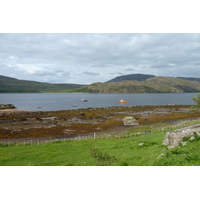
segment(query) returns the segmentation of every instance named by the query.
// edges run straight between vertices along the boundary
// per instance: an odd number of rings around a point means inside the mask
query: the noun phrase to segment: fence
[[[73,141],[80,140],[99,139],[105,139],[114,138],[119,139],[123,138],[134,137],[142,135],[152,134],[157,133],[171,131],[177,129],[183,128],[189,126],[197,124],[200,124],[200,120],[193,120],[195,121],[184,122],[184,121],[179,124],[178,124],[171,126],[166,126],[161,128],[157,128],[151,127],[150,129],[139,132],[136,132],[127,134],[127,132],[126,131],[118,133],[117,132],[109,133],[110,134],[102,133],[93,133],[93,134],[74,137],[68,138],[63,138],[57,139],[53,138],[47,139],[38,139],[10,140],[11,141],[5,140],[0,142],[0,146],[13,146],[24,145],[22,146],[31,145],[38,145],[48,143],[53,143],[64,142],[72,140]]]

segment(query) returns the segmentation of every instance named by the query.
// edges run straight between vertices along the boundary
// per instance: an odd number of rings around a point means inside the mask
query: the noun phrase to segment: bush
[[[200,112],[200,94],[197,94],[197,96],[194,96],[193,99],[195,102],[197,104],[190,107],[190,111],[196,112]]]

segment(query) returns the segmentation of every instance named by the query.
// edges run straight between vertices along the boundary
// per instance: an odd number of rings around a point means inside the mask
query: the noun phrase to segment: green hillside
[[[73,91],[80,92],[101,93],[172,93],[193,92],[200,92],[200,82],[194,81],[185,80],[181,79],[168,77],[163,77],[159,76],[157,77],[150,78],[144,81],[122,81],[118,82],[100,83],[94,83],[88,86],[85,86],[81,88],[79,88]]]
[[[75,89],[83,86],[85,85],[73,84],[55,84],[45,83],[33,81],[20,80],[0,75],[0,93],[30,93],[55,92],[70,92],[71,89]]]
[[[0,166],[200,166],[200,154],[199,147],[200,149],[199,136],[196,140],[188,142],[186,146],[181,145],[170,150],[166,146],[162,145],[162,142],[166,133],[170,130],[174,130],[175,126],[165,123],[167,124],[158,124],[135,127],[123,133],[115,133],[121,135],[120,137],[106,138],[99,139],[73,140],[59,141],[51,143],[46,143],[38,145],[37,144],[29,145],[31,144],[7,145],[0,144]],[[146,130],[151,130],[150,134],[137,135],[138,132],[142,133]],[[188,123],[181,125],[187,127]],[[199,119],[193,123],[199,123]]]

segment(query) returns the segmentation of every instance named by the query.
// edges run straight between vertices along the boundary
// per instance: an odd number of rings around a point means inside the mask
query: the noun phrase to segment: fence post
[[[39,145],[39,141],[40,142],[38,138],[37,143],[37,145]]]
[[[96,139],[96,132],[94,132],[94,139]]]

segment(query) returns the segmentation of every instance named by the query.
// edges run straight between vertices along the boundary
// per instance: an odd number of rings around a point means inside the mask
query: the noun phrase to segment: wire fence
[[[94,133],[87,135],[82,135],[74,137],[58,138],[48,138],[28,139],[26,138],[17,140],[17,139],[8,140],[0,141],[0,146],[6,147],[24,145],[22,146],[31,145],[38,145],[48,143],[55,143],[71,141],[86,140],[106,139],[114,138],[118,139],[125,138],[134,137],[143,135],[152,134],[170,131],[183,128],[189,126],[200,124],[200,120],[192,120],[194,121],[184,122],[184,121],[179,124],[157,128],[152,127],[142,131],[138,132],[132,132],[127,133],[127,131],[118,132],[102,133]]]

